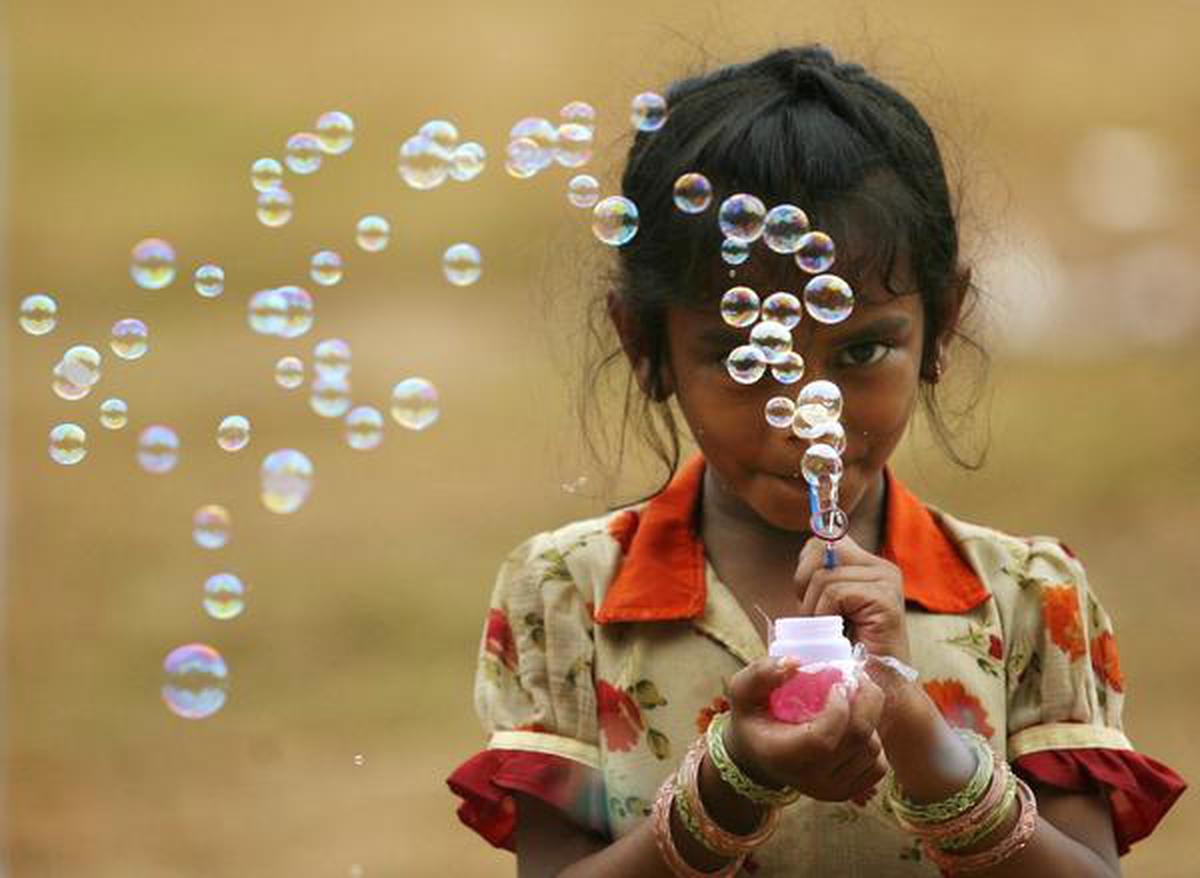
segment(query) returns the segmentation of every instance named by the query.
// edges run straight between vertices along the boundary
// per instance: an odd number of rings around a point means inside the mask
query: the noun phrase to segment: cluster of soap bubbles
[[[472,180],[483,171],[486,163],[486,151],[478,142],[459,143],[459,132],[454,124],[441,118],[425,123],[400,146],[397,171],[406,184],[417,190],[430,190],[441,186],[448,178],[462,183]]]
[[[313,130],[294,133],[285,141],[284,164],[274,157],[261,157],[251,164],[251,184],[257,195],[257,217],[264,226],[275,228],[287,224],[293,216],[293,196],[284,186],[284,165],[295,176],[308,176],[320,169],[324,157],[344,155],[352,147],[354,140],[354,123],[349,115],[341,111],[329,111],[319,116]],[[197,276],[197,290],[201,279]]]
[[[591,160],[595,134],[596,112],[592,105],[582,101],[572,101],[561,108],[557,123],[543,117],[525,117],[516,122],[510,130],[505,151],[505,170],[516,179],[528,179],[555,165],[570,169],[581,168]]]

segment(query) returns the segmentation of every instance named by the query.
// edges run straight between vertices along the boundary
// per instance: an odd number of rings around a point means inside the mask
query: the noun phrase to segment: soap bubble
[[[288,223],[292,219],[293,197],[282,185],[259,193],[257,200],[257,206],[256,215],[260,223],[268,227],[275,228],[280,227]]]
[[[197,546],[211,550],[223,548],[227,543],[230,537],[230,516],[226,508],[220,505],[210,504],[198,508],[193,516],[193,539]]]
[[[445,276],[450,283],[457,286],[467,286],[476,282],[481,274],[481,256],[479,250],[469,243],[456,243],[446,250],[443,257],[443,269]]]
[[[750,245],[746,242],[732,238],[725,238],[721,247],[721,255],[724,262],[730,265],[739,265],[745,263],[750,255]]]
[[[54,462],[63,465],[73,465],[79,463],[86,455],[86,431],[78,425],[73,423],[63,423],[54,427],[49,434],[49,455]]]
[[[639,217],[637,206],[630,200],[622,196],[609,196],[598,203],[593,210],[593,232],[600,241],[611,246],[621,246],[631,241],[638,231]]]
[[[320,168],[322,161],[322,151],[320,142],[315,134],[307,132],[302,132],[291,135],[286,144],[285,162],[289,170],[298,175],[308,175],[314,173]]]
[[[761,200],[751,194],[739,193],[726,198],[719,208],[718,217],[719,226],[725,237],[749,244],[758,239],[763,233],[766,211],[765,206]]]
[[[251,181],[254,189],[260,193],[281,187],[283,177],[283,167],[280,162],[273,158],[266,157],[256,160],[251,166]]]
[[[329,250],[322,250],[313,255],[310,265],[310,276],[313,281],[323,286],[330,286],[338,284],[343,277],[342,259],[337,252]]]
[[[319,417],[330,418],[341,417],[349,410],[351,403],[349,382],[344,378],[319,375],[312,382],[310,397],[310,407]]]
[[[130,361],[140,359],[148,351],[148,328],[143,321],[133,318],[118,320],[111,329],[110,348],[118,357]]]
[[[169,427],[158,425],[152,425],[145,428],[139,436],[137,457],[139,465],[146,471],[153,474],[164,474],[174,469],[178,462],[180,444],[177,434]]]
[[[132,250],[131,275],[135,283],[144,289],[151,290],[161,289],[169,285],[175,277],[175,251],[168,242],[156,238],[148,238],[137,243]]]
[[[765,406],[765,414],[766,420],[770,426],[781,429],[789,428],[792,424],[795,411],[795,405],[792,399],[782,396],[777,396],[768,400]]]
[[[835,541],[841,539],[849,532],[849,519],[845,512],[841,509],[834,506],[821,508],[817,513],[810,517],[810,525],[815,535],[829,541]]]
[[[450,150],[422,133],[408,138],[400,148],[398,170],[401,177],[412,188],[422,191],[431,190],[441,185],[450,174],[452,161]]]
[[[742,328],[750,326],[760,317],[760,299],[754,290],[745,286],[735,286],[725,292],[721,300],[720,307],[721,314],[725,323],[731,326]]]
[[[813,444],[819,444],[831,447],[840,455],[845,451],[847,443],[845,431],[840,422],[836,420],[828,420],[806,429],[801,429],[798,421],[793,424],[793,431],[798,437],[806,440]]]
[[[790,330],[800,323],[803,313],[803,308],[799,298],[788,292],[781,291],[772,294],[763,302],[762,311],[763,320],[770,320],[780,323],[786,328]]]
[[[599,200],[599,184],[596,178],[587,174],[580,174],[572,178],[568,185],[568,201],[577,208],[593,208]]]
[[[274,372],[276,383],[281,387],[289,390],[297,388],[304,382],[304,364],[298,357],[289,355],[280,358],[276,363]]]
[[[757,382],[765,373],[767,366],[766,358],[759,347],[750,344],[737,347],[726,357],[726,365],[729,375],[738,383],[747,385]]]
[[[800,268],[811,274],[817,274],[828,271],[833,265],[835,261],[835,245],[833,239],[826,233],[819,231],[810,231],[802,236],[799,243],[799,247],[795,255],[795,261]]]
[[[290,285],[276,289],[284,304],[283,323],[278,332],[280,336],[290,339],[299,337],[308,332],[312,325],[314,317],[313,312],[313,301],[311,295],[301,287]]]
[[[207,298],[214,298],[220,296],[224,290],[224,271],[221,267],[211,264],[204,264],[197,269],[194,275],[194,286],[197,293],[201,296]]]
[[[583,101],[576,100],[568,103],[560,110],[560,119],[564,122],[579,124],[594,130],[596,118],[596,112],[593,106]]]
[[[418,135],[426,138],[448,151],[453,149],[458,144],[459,132],[455,125],[449,121],[440,119],[426,122],[418,130]]]
[[[261,480],[261,499],[267,510],[280,514],[290,514],[299,509],[305,502],[312,488],[313,466],[308,457],[301,452],[293,449],[282,449],[270,453],[263,461],[260,472]]]
[[[207,615],[214,619],[224,621],[236,618],[244,611],[244,585],[235,574],[222,572],[211,576],[205,581],[204,590],[203,607]]]
[[[750,343],[761,350],[767,363],[771,365],[784,363],[787,354],[792,350],[793,342],[791,333],[783,324],[769,320],[762,320],[754,326],[750,334]]]
[[[839,454],[832,446],[818,443],[809,445],[805,452],[802,462],[802,472],[807,482],[815,487],[823,481],[836,484],[841,479],[843,472],[843,464]]]
[[[517,122],[510,131],[509,140],[513,142],[523,140],[533,141],[535,148],[527,163],[530,170],[529,176],[549,167],[554,161],[558,138],[558,128],[547,119],[538,117],[527,117]]]
[[[165,681],[161,689],[161,695],[166,706],[175,714],[186,719],[204,719],[216,713],[226,703],[228,688],[228,673],[226,664],[218,651],[212,647],[202,643],[191,643],[179,647],[168,654],[164,661]]]
[[[352,352],[349,344],[343,340],[334,338],[321,341],[314,347],[314,371],[319,376],[331,380],[345,379],[350,374],[352,362]]]
[[[801,355],[792,350],[779,362],[771,365],[771,371],[775,380],[782,384],[791,385],[801,380],[805,371],[805,363]]]
[[[65,373],[64,364],[60,362],[54,368],[52,372],[52,390],[58,397],[67,401],[77,401],[89,395],[91,391],[91,385],[77,384],[69,380]]]
[[[508,143],[506,150],[506,169],[510,175],[518,179],[527,179],[533,176],[538,172],[540,165],[540,149],[537,143],[530,138],[519,138]]]
[[[240,415],[232,415],[224,417],[218,427],[216,440],[219,447],[228,452],[236,452],[241,450],[249,444],[251,432],[251,426],[248,419]]]
[[[572,123],[564,123],[557,128],[557,145],[554,151],[554,158],[561,167],[576,168],[583,166],[590,160],[592,155],[593,137],[592,129],[583,125]]]
[[[358,767],[365,765],[366,760],[364,755],[360,753],[354,755],[353,760],[354,765]]]
[[[19,323],[23,330],[30,335],[39,336],[50,332],[55,328],[57,321],[57,303],[52,297],[42,294],[34,294],[24,298],[20,304]]]
[[[424,430],[437,421],[440,414],[437,391],[433,384],[424,378],[412,377],[398,383],[393,387],[391,410],[394,420],[402,426],[415,431]]]
[[[675,182],[673,192],[673,199],[676,206],[680,211],[690,214],[696,214],[704,212],[711,205],[713,190],[710,182],[703,174],[691,172],[681,175]]]
[[[782,204],[772,208],[766,215],[763,228],[763,239],[769,248],[778,253],[785,254],[795,253],[799,249],[802,238],[809,226],[808,217],[802,209],[790,204]]]
[[[384,419],[378,409],[370,406],[359,406],[352,409],[347,415],[345,419],[346,440],[350,447],[356,450],[370,450],[379,446],[383,439],[383,431]]]
[[[667,120],[667,102],[661,95],[651,92],[644,92],[634,97],[631,103],[632,110],[631,117],[632,124],[639,132],[652,132],[661,129]]]
[[[248,323],[253,331],[262,335],[281,335],[287,319],[288,303],[280,290],[275,287],[258,291],[252,295],[248,303]]]
[[[104,400],[101,404],[99,420],[102,426],[110,430],[118,430],[124,428],[128,421],[128,406],[124,400],[115,397]]]
[[[87,345],[75,345],[67,350],[61,362],[62,374],[66,381],[76,385],[90,387],[94,385],[101,379],[101,354],[94,348]]]
[[[843,406],[841,391],[836,384],[826,380],[817,380],[807,384],[801,389],[797,403],[797,416],[808,429],[828,421],[840,419]]]
[[[358,223],[356,229],[356,241],[361,249],[368,252],[379,252],[385,249],[388,245],[390,237],[390,224],[384,217],[376,215],[363,216]]]
[[[823,274],[811,279],[806,286],[804,292],[805,308],[814,319],[825,324],[834,324],[845,320],[851,315],[854,304],[854,295],[851,286],[843,279],[835,275]]]
[[[318,119],[315,127],[319,147],[324,153],[332,155],[341,155],[349,151],[353,144],[354,136],[354,124],[352,118],[346,113],[339,111],[330,111],[321,115]]]
[[[475,142],[467,142],[456,147],[451,155],[450,176],[457,181],[466,182],[474,179],[484,170],[486,162],[486,151],[483,146]]]

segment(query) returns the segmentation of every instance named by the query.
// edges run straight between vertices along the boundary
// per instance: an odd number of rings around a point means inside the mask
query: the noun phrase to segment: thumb
[[[729,693],[731,704],[741,712],[763,711],[768,709],[770,694],[797,672],[799,664],[795,659],[766,657],[759,659],[737,672],[730,680]]]

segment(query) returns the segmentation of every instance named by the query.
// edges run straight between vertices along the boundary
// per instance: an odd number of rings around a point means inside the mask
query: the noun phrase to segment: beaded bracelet
[[[977,763],[975,771],[968,783],[958,792],[943,800],[921,805],[911,802],[904,798],[894,772],[889,773],[888,790],[888,799],[895,814],[905,828],[916,831],[915,827],[945,823],[956,819],[976,806],[992,781],[996,765],[996,756],[985,738],[972,730],[958,729],[957,733],[976,753]]]
[[[747,776],[729,755],[725,746],[723,731],[730,718],[728,711],[714,716],[706,733],[708,755],[721,777],[731,788],[744,797],[757,804],[775,808],[793,804],[802,794],[793,787],[773,788],[762,785]]]
[[[748,854],[767,840],[774,833],[780,816],[778,808],[767,809],[758,827],[750,833],[743,835],[732,833],[722,827],[706,812],[699,789],[699,771],[706,752],[705,742],[700,738],[686,753],[676,777],[675,807],[685,828],[707,849],[718,855],[734,857]]]
[[[670,818],[673,803],[677,791],[675,778],[672,774],[661,786],[652,808],[652,826],[657,847],[665,863],[676,878],[735,878],[744,862],[745,857],[739,857],[715,872],[707,872],[696,869],[686,862],[675,846],[671,830]]]
[[[949,854],[928,843],[924,847],[931,861],[944,871],[952,873],[980,870],[994,866],[1006,860],[1024,848],[1032,838],[1037,826],[1038,811],[1034,793],[1022,779],[1016,777],[1016,784],[1020,801],[1020,812],[1016,823],[1008,836],[990,848],[981,852],[964,855]]]

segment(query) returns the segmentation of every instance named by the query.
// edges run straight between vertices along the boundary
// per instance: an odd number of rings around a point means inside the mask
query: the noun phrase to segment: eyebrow
[[[854,339],[871,336],[881,336],[903,334],[911,328],[913,321],[909,315],[894,315],[896,316],[883,317],[859,327],[846,331],[846,339]]]

